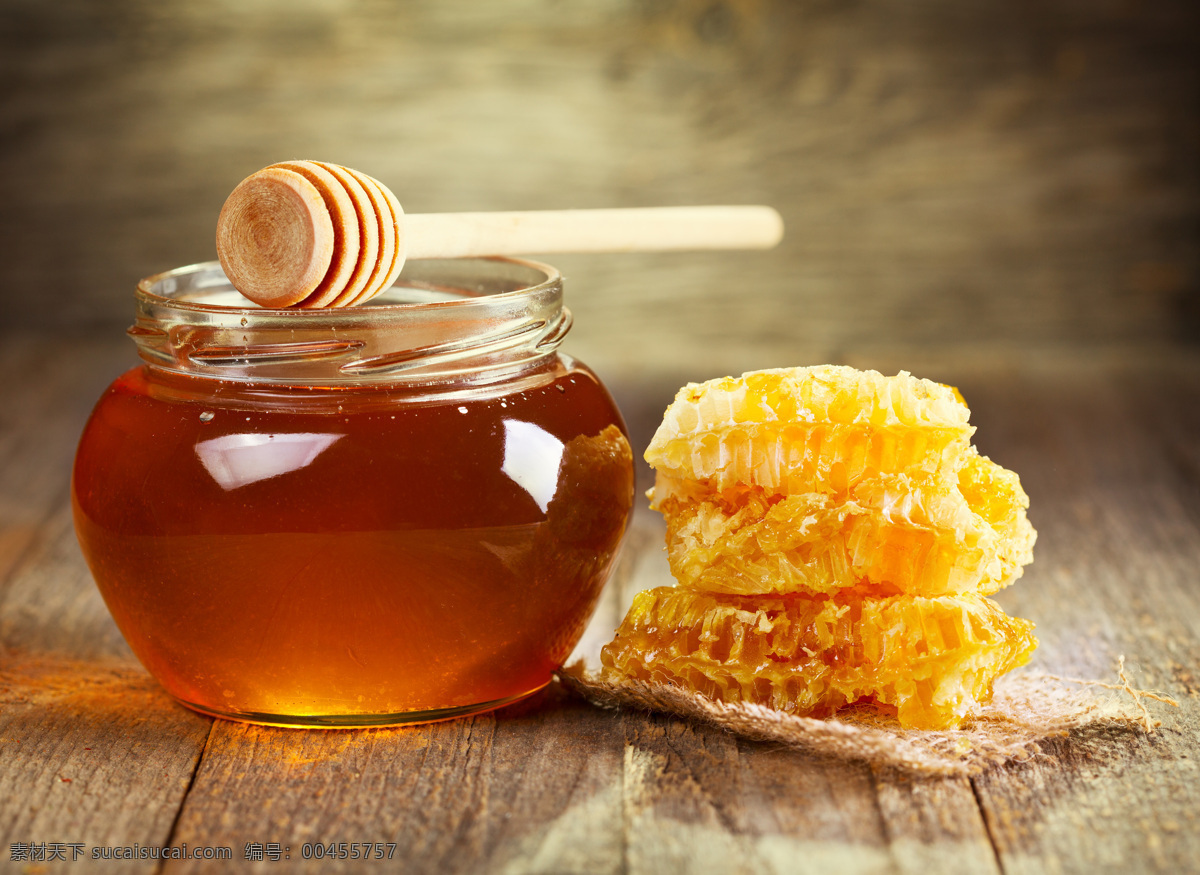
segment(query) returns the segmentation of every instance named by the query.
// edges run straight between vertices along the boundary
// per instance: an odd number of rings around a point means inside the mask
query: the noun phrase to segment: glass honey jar
[[[340,310],[265,310],[235,293],[216,262],[187,267],[142,280],[136,291],[136,321],[129,331],[143,361],[107,388],[84,430],[73,469],[72,497],[77,535],[100,591],[133,652],[171,695],[190,708],[214,716],[278,725],[313,726],[381,725],[439,720],[495,708],[540,690],[577,643],[612,568],[632,509],[633,465],[624,423],[610,394],[590,369],[557,350],[571,323],[556,269],[523,259],[412,260],[393,288],[367,305]]]

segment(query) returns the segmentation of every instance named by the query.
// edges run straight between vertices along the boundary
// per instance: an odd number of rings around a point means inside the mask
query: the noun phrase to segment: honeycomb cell
[[[991,594],[1016,580],[1031,559],[1035,533],[1023,512],[1029,502],[1015,476],[970,448],[956,480],[889,474],[862,479],[846,493],[812,492],[790,495],[771,494],[757,488],[715,492],[659,474],[654,503],[667,519],[667,546],[672,573],[681,584],[701,590],[739,594],[844,593],[855,590],[874,595],[905,593],[932,596],[962,593]]]
[[[773,492],[843,491],[865,477],[882,472],[952,476],[956,474],[974,429],[968,424],[969,410],[955,389],[902,373],[892,377],[835,365],[754,372],[681,388],[644,455],[654,469],[675,478],[702,482],[715,490],[754,486]]]
[[[602,650],[603,677],[612,683],[630,679],[679,685],[715,700],[760,704],[801,716],[826,717],[851,704],[870,702],[894,712],[902,728],[941,729],[957,726],[978,702],[989,699],[995,677],[1025,662],[1036,645],[1031,622],[1008,617],[997,605],[981,596],[857,598],[845,601],[801,596],[779,597],[718,595],[667,587],[640,592],[613,641]]]
[[[545,523],[537,527],[530,551],[513,555],[514,566],[532,591],[556,583],[563,597],[554,622],[545,625],[556,634],[547,639],[547,647],[556,663],[564,661],[579,639],[601,591],[588,582],[607,578],[616,560],[634,497],[633,453],[621,429],[611,424],[595,436],[579,435],[565,443],[559,469],[558,489],[548,504]]]

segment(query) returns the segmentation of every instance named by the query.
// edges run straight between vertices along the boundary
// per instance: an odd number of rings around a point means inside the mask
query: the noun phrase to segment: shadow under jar
[[[570,325],[557,270],[534,262],[499,258],[409,262],[394,288],[365,306],[339,310],[287,311],[257,309],[234,291],[215,262],[146,278],[138,286],[133,336],[144,363],[116,379],[99,401],[81,437],[71,486],[77,535],[100,591],[132,650],[168,692],[189,707],[211,715],[278,725],[377,725],[445,719],[498,707],[542,688],[580,638],[616,557],[632,508],[633,466],[624,423],[608,391],[587,367],[556,351]]]

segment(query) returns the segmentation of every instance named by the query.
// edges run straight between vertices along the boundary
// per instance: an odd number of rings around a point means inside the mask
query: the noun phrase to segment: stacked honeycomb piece
[[[640,593],[601,661],[610,682],[627,678],[677,684],[718,700],[753,702],[805,716],[827,716],[852,703],[871,703],[909,728],[952,728],[990,696],[995,677],[1026,661],[1036,644],[1030,622],[1009,617],[986,596],[1013,582],[1031,560],[1035,533],[1025,516],[1028,500],[1015,474],[980,456],[970,443],[969,409],[954,389],[901,373],[893,378],[838,366],[762,371],[682,388],[645,454],[657,473],[651,504],[666,518],[668,556],[677,585]]]

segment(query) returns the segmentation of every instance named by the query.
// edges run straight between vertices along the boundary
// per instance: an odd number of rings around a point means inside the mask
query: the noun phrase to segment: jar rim
[[[571,315],[562,303],[562,275],[555,267],[530,260],[498,256],[477,258],[410,260],[390,289],[362,305],[333,309],[275,309],[259,307],[235,291],[217,261],[203,262],[155,274],[140,281],[135,292],[135,322],[128,332],[148,364],[177,373],[244,382],[321,386],[372,383],[434,384],[452,382],[486,382],[510,378],[555,351],[571,326]]]
[[[427,265],[485,263],[510,265],[542,274],[542,279],[524,287],[495,292],[480,292],[454,300],[426,301],[399,301],[389,298],[390,289],[362,304],[341,308],[269,308],[258,305],[236,292],[217,261],[200,262],[167,270],[141,279],[137,284],[135,294],[140,298],[186,310],[257,315],[268,314],[314,320],[323,317],[339,320],[357,321],[354,317],[366,311],[374,313],[400,308],[429,307],[460,307],[483,298],[491,299],[534,294],[562,285],[562,276],[557,268],[535,260],[505,256],[485,256],[459,259],[415,259],[407,261],[392,288],[400,287],[406,280],[411,282],[415,270]],[[177,284],[178,280],[205,272],[215,272],[223,279],[221,292],[236,294],[241,303],[237,305],[207,303],[176,297],[182,292],[210,286],[182,288]]]

